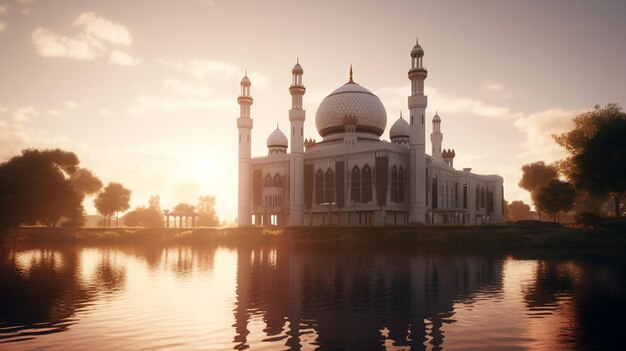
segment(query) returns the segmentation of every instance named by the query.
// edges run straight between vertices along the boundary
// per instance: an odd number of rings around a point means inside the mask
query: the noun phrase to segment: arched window
[[[391,201],[394,202],[398,202],[398,198],[397,194],[398,190],[398,176],[397,171],[395,165],[394,165],[391,170],[391,197]]]
[[[326,172],[324,181],[325,185],[324,198],[324,202],[334,202],[334,172],[329,168]]]
[[[432,209],[437,209],[438,207],[438,186],[436,177],[432,179],[432,200],[431,198],[432,204]]]
[[[324,194],[324,176],[322,171],[318,170],[315,177],[315,202],[318,204],[322,203],[324,199],[323,200]]]
[[[480,199],[481,208],[484,208],[485,206],[485,192],[484,188],[481,188]]]
[[[398,171],[398,193],[397,198],[399,203],[403,203],[404,201],[405,187],[405,181],[404,172],[402,167],[400,167]]]
[[[267,186],[271,186],[272,184],[272,178],[270,174],[268,173],[265,178],[264,185]]]
[[[274,186],[282,186],[282,181],[280,176],[277,172],[274,177],[274,182],[273,180]]]
[[[478,184],[475,191],[475,202],[476,210],[480,209],[479,208],[479,189]]]
[[[362,174],[362,202],[365,203],[372,201],[372,182],[373,180],[372,175],[372,171],[369,165],[366,164],[363,169]]]
[[[468,208],[468,200],[467,202],[468,191],[467,184],[463,184],[463,208],[466,209]]]
[[[351,200],[355,203],[359,203],[361,200],[361,174],[360,169],[356,166],[354,166],[351,172]]]

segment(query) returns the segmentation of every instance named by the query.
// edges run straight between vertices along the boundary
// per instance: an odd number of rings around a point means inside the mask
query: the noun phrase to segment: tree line
[[[574,128],[568,132],[551,136],[557,143],[567,151],[567,157],[551,164],[539,161],[522,166],[522,178],[518,185],[522,188],[530,192],[532,201],[541,220],[543,213],[555,222],[560,214],[575,209],[578,221],[587,217],[608,214],[620,217],[624,211],[624,202],[626,194],[626,114],[618,104],[611,103],[603,107],[596,105],[593,110],[578,114],[574,119]],[[520,201],[515,201],[508,205],[509,219],[517,220],[530,215],[530,207]],[[602,208],[608,198],[612,203],[611,209],[603,213]]]
[[[72,227],[84,227],[86,217],[83,202],[86,197],[93,196],[95,208],[104,219],[103,225],[110,226],[114,215],[118,226],[118,213],[126,211],[130,208],[131,191],[119,183],[112,182],[104,186],[101,180],[89,170],[80,166],[80,162],[75,153],[58,149],[43,150],[28,149],[0,164],[0,229],[15,227],[22,225],[42,225],[53,227],[60,225]],[[124,224],[128,226],[163,227],[164,224],[159,195],[151,196],[147,207],[140,206],[126,214]],[[215,212],[215,198],[211,196],[203,196],[199,198],[197,208],[191,205],[192,211],[197,209],[198,219],[197,226],[216,226],[219,222]],[[176,206],[187,205],[182,203]]]

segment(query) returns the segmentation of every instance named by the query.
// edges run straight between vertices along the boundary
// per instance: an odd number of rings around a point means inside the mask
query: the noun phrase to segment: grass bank
[[[587,229],[568,227],[550,223],[527,222],[517,224],[474,226],[424,226],[346,227],[333,226],[321,227],[294,227],[278,228],[251,227],[201,228],[190,229],[170,228],[55,228],[24,227],[7,230],[1,234],[0,240],[6,244],[15,243],[83,243],[92,244],[107,243],[124,244],[161,243],[165,244],[180,243],[227,243],[231,244],[250,243],[308,243],[339,242],[362,243],[377,245],[399,245],[411,247],[441,248],[519,249],[590,250],[626,251],[626,234],[623,227],[608,229]]]

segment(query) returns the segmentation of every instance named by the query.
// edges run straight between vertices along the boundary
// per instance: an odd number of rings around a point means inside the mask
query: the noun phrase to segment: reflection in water
[[[521,260],[494,254],[448,253],[419,253],[402,249],[376,248],[354,245],[340,247],[318,244],[290,246],[260,246],[244,245],[228,248],[207,245],[166,247],[160,246],[88,247],[64,246],[29,248],[0,247],[0,349],[23,350],[41,349],[52,350],[169,349],[192,350],[272,349],[443,350],[466,349],[609,349],[619,345],[626,304],[623,263],[582,260],[541,259]]]
[[[314,343],[322,348],[355,349],[379,349],[390,341],[395,346],[405,346],[415,350],[425,349],[428,345],[434,350],[441,349],[444,339],[443,324],[452,322],[454,302],[471,299],[475,292],[483,288],[497,295],[502,287],[502,259],[487,256],[431,254],[413,255],[403,252],[382,252],[360,248],[352,252],[319,248],[280,250],[243,247],[238,250],[236,326],[235,349],[248,348],[249,321],[255,314],[262,313],[267,340],[274,341],[285,339],[284,344],[293,349],[301,349],[303,334],[315,329],[318,336]]]

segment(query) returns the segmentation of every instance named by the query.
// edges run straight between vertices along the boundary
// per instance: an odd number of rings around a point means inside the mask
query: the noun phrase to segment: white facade
[[[237,123],[239,131],[239,190],[238,225],[387,225],[416,223],[451,224],[477,224],[502,222],[503,200],[503,178],[497,175],[480,175],[471,173],[469,168],[458,170],[453,168],[454,150],[442,149],[441,119],[437,113],[432,120],[432,156],[425,154],[426,114],[427,98],[424,94],[424,82],[428,73],[422,62],[425,51],[417,43],[411,51],[411,63],[408,75],[412,87],[408,98],[409,115],[406,120],[401,116],[390,128],[389,141],[379,140],[386,127],[387,119],[385,108],[378,97],[365,88],[354,82],[351,68],[348,82],[331,93],[320,103],[316,115],[316,126],[322,141],[304,139],[304,123],[306,116],[302,103],[306,89],[302,79],[304,71],[298,62],[292,70],[292,82],[289,90],[292,97],[292,106],[289,112],[290,127],[288,131],[290,144],[285,134],[277,127],[267,139],[268,156],[251,158],[250,142],[252,129],[250,83],[247,77],[242,79],[239,101],[241,112]]]

